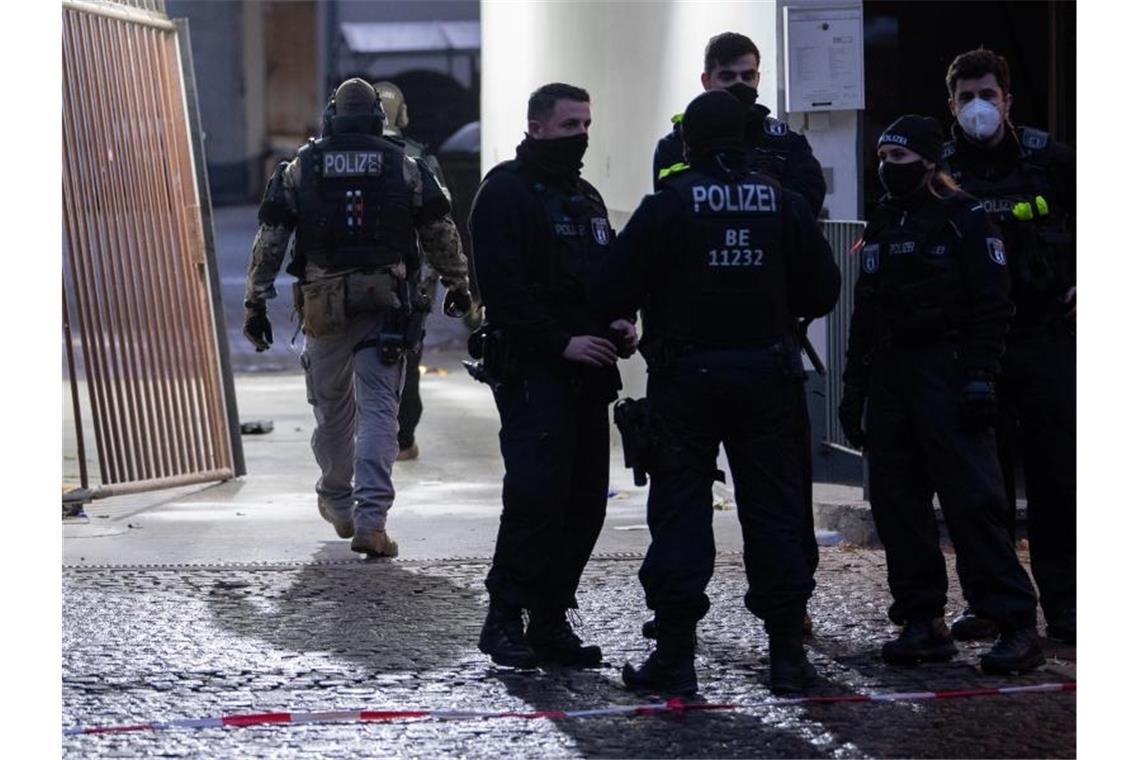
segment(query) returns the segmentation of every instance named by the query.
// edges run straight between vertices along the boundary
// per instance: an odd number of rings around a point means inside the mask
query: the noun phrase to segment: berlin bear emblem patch
[[[788,126],[785,122],[773,119],[767,119],[764,124],[764,128],[767,134],[774,136],[785,136],[788,132]]]
[[[599,245],[606,246],[610,241],[610,229],[607,218],[601,217],[596,217],[592,219],[592,229],[594,238]]]
[[[863,246],[862,255],[862,267],[864,271],[869,274],[873,274],[879,269],[879,244],[872,244]]]
[[[1003,240],[991,237],[987,239],[987,246],[990,258],[997,264],[1002,266],[1006,266],[1006,257]]]

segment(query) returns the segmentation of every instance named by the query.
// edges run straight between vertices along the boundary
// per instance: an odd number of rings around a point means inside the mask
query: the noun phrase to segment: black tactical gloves
[[[959,405],[963,428],[968,432],[980,432],[994,425],[997,415],[997,402],[994,378],[992,374],[985,371],[976,370],[968,372],[966,382],[961,391]]]
[[[446,315],[453,318],[462,318],[471,310],[472,304],[472,300],[468,291],[464,290],[448,290],[445,296],[443,304],[443,310]]]
[[[838,417],[845,436],[854,449],[863,449],[865,442],[865,433],[863,427],[863,414],[866,398],[866,392],[862,387],[847,383],[844,388],[844,393],[838,408]]]
[[[273,342],[272,326],[267,316],[264,302],[246,301],[245,306],[245,321],[243,327],[243,334],[255,348],[258,353],[267,350]]]

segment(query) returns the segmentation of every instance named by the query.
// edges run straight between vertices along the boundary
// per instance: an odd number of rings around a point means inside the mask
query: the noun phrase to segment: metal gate
[[[89,490],[81,387],[85,386],[101,479],[91,495],[98,497],[234,477],[244,471],[221,312],[211,306],[218,293],[209,217],[200,139],[190,126],[197,123],[196,98],[187,96],[183,57],[177,26],[165,16],[162,0],[122,2],[63,1],[63,81],[64,341],[70,377],[82,487]]]
[[[862,234],[867,223],[861,221],[823,221],[822,230],[832,249],[834,259],[840,270],[842,286],[838,302],[827,318],[827,366],[829,370],[826,377],[825,404],[826,413],[824,437],[824,444],[842,447],[855,453],[844,435],[838,419],[838,406],[843,390],[842,376],[854,296],[854,286],[860,272],[859,257],[851,253],[852,247]]]

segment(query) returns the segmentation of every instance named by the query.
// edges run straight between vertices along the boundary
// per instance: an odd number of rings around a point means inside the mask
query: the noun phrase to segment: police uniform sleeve
[[[997,373],[1012,313],[1012,304],[1009,297],[1010,281],[1003,242],[996,227],[989,220],[980,203],[964,208],[954,221],[961,229],[958,263],[963,283],[965,312],[962,323],[962,365],[967,370]]]
[[[1077,223],[1077,186],[1075,149],[1063,143],[1051,142],[1050,148],[1049,179],[1062,207],[1060,211],[1066,215],[1067,231],[1071,234],[1072,242],[1066,253],[1070,257],[1066,264],[1065,270],[1071,279],[1070,285],[1075,285],[1077,272],[1076,255]]]
[[[785,190],[783,194],[782,212],[785,224],[784,249],[787,253],[789,293],[789,307],[795,317],[815,318],[824,316],[834,307],[839,295],[841,280],[840,272],[833,259],[831,248],[821,231],[805,199],[797,193]]]
[[[537,298],[526,277],[528,259],[538,252],[532,250],[536,236],[529,235],[525,212],[531,208],[530,200],[509,176],[495,174],[484,180],[473,200],[469,221],[472,250],[472,265],[489,319],[498,327],[505,329],[528,352],[553,358],[559,358],[572,336],[554,318]]]
[[[864,389],[867,387],[869,364],[872,352],[876,342],[874,301],[879,277],[877,272],[869,272],[862,265],[853,290],[853,308],[851,313],[843,374],[844,384]],[[862,245],[859,256],[863,257]]]
[[[677,164],[683,162],[683,150],[681,140],[676,129],[659,140],[656,147],[653,158],[653,170],[652,185],[655,191],[662,190],[662,184],[661,171]]]
[[[630,315],[646,304],[646,296],[652,288],[654,275],[663,272],[670,263],[661,259],[669,249],[669,241],[682,239],[672,233],[673,228],[681,216],[682,209],[673,208],[672,197],[669,193],[658,192],[644,197],[615,239],[613,256],[614,270],[610,281],[613,286],[613,306],[615,315]],[[650,265],[655,259],[659,265],[656,269]]]
[[[791,149],[782,182],[785,187],[800,193],[807,202],[813,218],[819,218],[826,192],[826,185],[820,163],[815,157],[807,139],[800,134],[790,133],[789,137]]]
[[[277,293],[274,283],[288,249],[289,241],[297,224],[297,207],[296,194],[298,165],[296,159],[290,162],[279,163],[268,181],[258,213],[259,227],[253,243],[246,279],[245,296],[246,303],[264,303],[267,299],[276,297]]]
[[[447,185],[445,176],[441,165],[435,156],[431,154],[425,154],[415,160],[425,168],[432,174],[437,181],[442,193],[451,202],[451,193]]]

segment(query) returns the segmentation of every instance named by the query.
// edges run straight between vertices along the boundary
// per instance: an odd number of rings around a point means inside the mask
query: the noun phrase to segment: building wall
[[[190,23],[190,33],[200,110],[205,136],[205,144],[213,202],[224,203],[244,197],[249,173],[245,128],[242,40],[243,26],[243,4],[237,0],[219,0],[212,2],[197,0],[166,0],[166,13],[172,18],[187,18]]]

